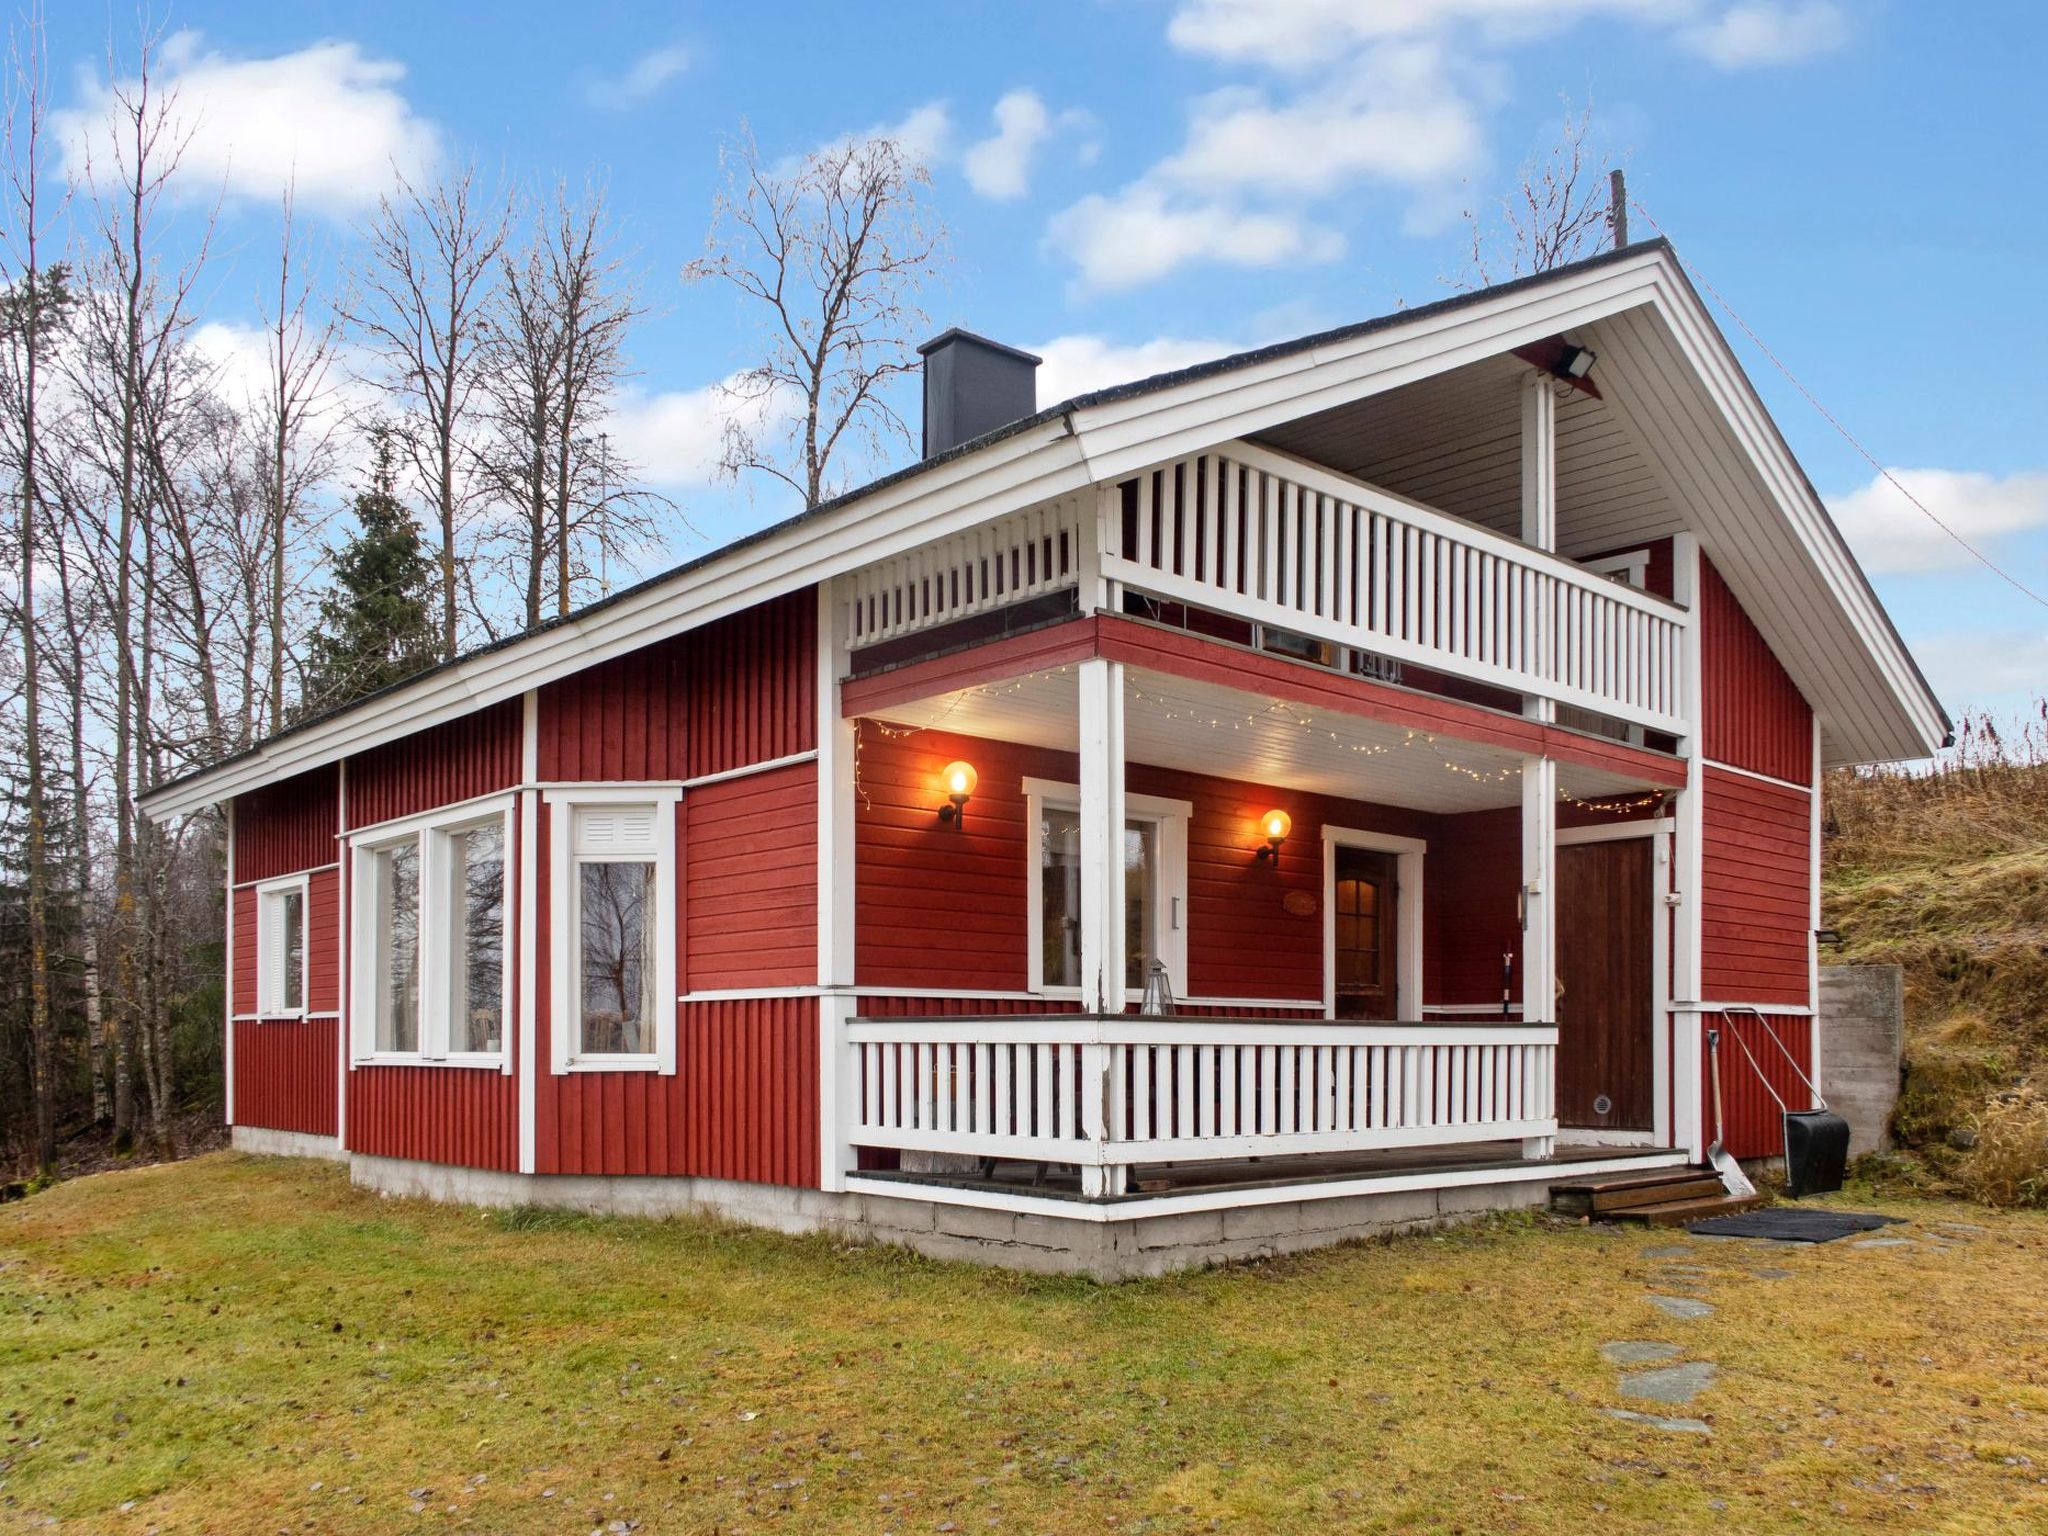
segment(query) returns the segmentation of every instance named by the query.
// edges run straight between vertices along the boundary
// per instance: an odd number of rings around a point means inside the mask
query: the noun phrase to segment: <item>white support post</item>
[[[224,1102],[225,1122],[231,1129],[235,1122],[235,801],[232,797],[225,802],[224,947],[225,1006],[224,1011]],[[345,1070],[346,1050],[344,1045],[343,1060]],[[345,1038],[345,1027],[338,1032]]]
[[[522,697],[521,787],[516,800],[518,820],[517,927],[519,987],[516,1001],[517,1031],[516,1051],[519,1172],[531,1175],[537,1168],[538,1062],[538,906],[540,893],[538,755],[539,691],[529,689]],[[566,857],[567,850],[554,849],[555,859]],[[560,1020],[551,1020],[551,1028],[561,1028]]]
[[[350,949],[353,942],[353,864],[348,845],[347,759],[344,755],[336,764],[337,804],[336,860],[338,953],[336,1034],[338,1047],[337,1060],[336,1140],[338,1149],[346,1152],[348,1144],[347,1126],[348,1096],[353,1059],[352,1012]]]
[[[1703,1160],[1709,1134],[1704,1107],[1702,986],[1702,926],[1704,753],[1701,716],[1700,549],[1695,535],[1681,532],[1673,537],[1674,599],[1689,610],[1690,621],[1683,631],[1680,685],[1681,711],[1687,730],[1680,743],[1688,778],[1674,808],[1671,956],[1673,1008],[1671,1141],[1697,1161]]]
[[[1525,380],[1522,401],[1521,434],[1521,509],[1520,536],[1523,542],[1539,550],[1555,552],[1557,541],[1556,401],[1552,378],[1542,373],[1531,373]],[[1541,597],[1529,607],[1525,620],[1531,631],[1527,638],[1530,655],[1547,659],[1552,640],[1553,622]],[[1533,719],[1551,721],[1557,717],[1555,700],[1525,694],[1524,714]],[[1539,661],[1539,675],[1550,675],[1548,661]]]
[[[1555,867],[1557,788],[1556,761],[1545,756],[1526,759],[1523,766],[1521,819],[1522,917],[1522,1024],[1556,1024],[1556,960]],[[1546,1158],[1554,1154],[1554,1137],[1542,1136],[1524,1139],[1524,1158]],[[1553,1083],[1542,1096],[1546,1102],[1555,1102]],[[1550,1056],[1550,1071],[1554,1074],[1555,1055]]]
[[[816,700],[817,794],[817,981],[822,991],[818,1004],[821,1188],[829,1192],[843,1189],[852,1158],[846,1137],[852,1121],[852,1064],[846,1029],[854,1015],[855,869],[854,815],[856,746],[855,723],[843,717],[839,684],[848,671],[846,626],[838,581],[827,579],[818,584]]]
[[[1094,657],[1079,667],[1079,792],[1081,875],[1080,947],[1083,1006],[1101,1014],[1121,1014],[1126,1004],[1125,911],[1123,843],[1125,826],[1123,664]],[[1084,1136],[1099,1144],[1107,1133],[1100,1071],[1083,1070]],[[1094,1196],[1108,1192],[1105,1168],[1098,1162],[1082,1166],[1083,1193]]]

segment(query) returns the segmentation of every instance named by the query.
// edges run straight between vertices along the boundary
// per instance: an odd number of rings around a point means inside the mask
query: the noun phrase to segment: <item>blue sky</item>
[[[203,307],[226,351],[252,321],[274,243],[276,190],[291,167],[328,262],[338,267],[394,161],[419,172],[472,157],[513,177],[601,176],[626,224],[653,316],[636,337],[636,381],[616,432],[706,535],[674,541],[678,558],[789,512],[786,491],[708,483],[716,382],[748,361],[745,323],[731,298],[677,278],[704,240],[721,140],[745,120],[771,156],[880,126],[901,133],[928,158],[955,257],[949,281],[926,299],[934,330],[955,322],[1048,354],[1043,398],[1441,296],[1461,264],[1462,208],[1485,206],[1556,133],[1562,95],[1594,102],[1595,138],[1626,160],[1632,189],[1697,268],[1880,460],[2025,583],[2048,593],[2048,288],[2039,277],[2048,207],[2038,193],[2048,130],[2035,71],[2048,45],[2048,10],[2017,2],[1938,6],[1895,0],[1104,0],[1068,4],[702,5],[191,0],[162,12],[170,76],[197,111],[185,227],[224,188],[223,218]],[[1737,349],[1950,707],[2008,706],[2048,685],[2048,612],[1985,571],[1908,508],[1744,340]],[[49,31],[58,105],[89,115],[105,64],[107,10],[53,5]]]

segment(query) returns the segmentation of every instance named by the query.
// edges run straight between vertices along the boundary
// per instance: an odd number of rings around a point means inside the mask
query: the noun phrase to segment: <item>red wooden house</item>
[[[465,657],[157,791],[153,816],[225,806],[230,827],[229,1115],[238,1147],[347,1158],[359,1184],[450,1198],[636,1210],[707,1209],[788,1228],[826,1228],[1021,1264],[1122,1275],[1541,1200],[1562,1162],[1589,1173],[1696,1163],[1712,1135],[1706,1033],[1741,1031],[1782,1093],[1827,1049],[1815,1017],[1818,779],[1826,766],[1922,757],[1943,742],[1945,717],[1668,247],[1654,242],[1423,308],[1037,409],[1031,358],[956,331],[926,349],[926,458],[901,472],[520,638]],[[1733,1151],[1777,1151],[1775,1106],[1741,1057],[1722,1063]],[[1163,981],[1175,1011],[1138,1011]]]

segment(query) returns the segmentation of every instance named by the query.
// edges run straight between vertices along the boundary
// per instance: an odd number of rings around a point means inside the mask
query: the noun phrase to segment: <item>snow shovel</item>
[[[1728,1194],[1740,1200],[1755,1195],[1755,1187],[1734,1156],[1727,1151],[1724,1144],[1722,1087],[1719,1064],[1720,1030],[1710,1028],[1707,1034],[1714,1113],[1714,1138],[1707,1150],[1707,1160],[1720,1177]]]

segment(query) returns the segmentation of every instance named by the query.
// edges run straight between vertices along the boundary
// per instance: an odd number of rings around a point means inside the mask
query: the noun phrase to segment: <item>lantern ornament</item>
[[[941,781],[948,798],[947,803],[941,806],[938,813],[942,823],[957,824],[963,819],[965,806],[979,783],[976,769],[967,761],[956,761],[947,765],[942,772]]]
[[[1257,859],[1277,859],[1280,848],[1291,830],[1291,818],[1285,810],[1273,809],[1265,813],[1260,820],[1260,831],[1266,842],[1257,851]]]

